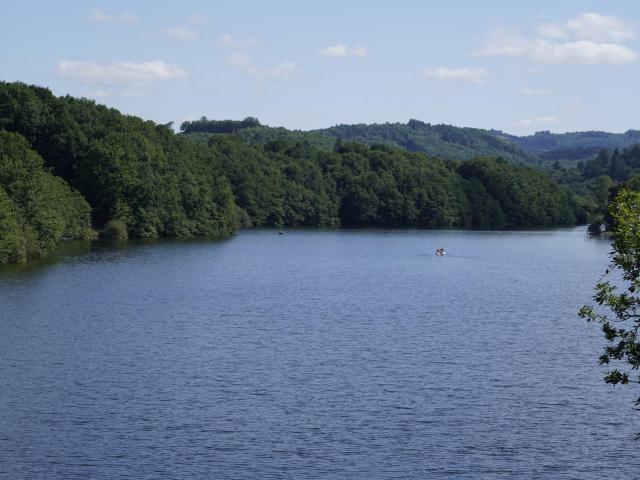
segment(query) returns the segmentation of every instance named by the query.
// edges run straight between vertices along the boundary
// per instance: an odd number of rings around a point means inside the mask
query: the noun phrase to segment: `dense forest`
[[[550,169],[558,162],[562,167],[574,167],[579,163],[591,160],[603,149],[610,150],[626,148],[640,142],[640,130],[630,130],[621,134],[597,131],[573,132],[558,134],[542,131],[530,136],[513,136],[498,130],[489,130],[456,127],[448,125],[433,125],[417,120],[411,120],[405,124],[399,123],[340,125],[318,130],[306,131],[269,127],[261,124],[254,118],[250,117],[242,121],[211,121],[204,117],[198,121],[182,123],[181,131],[195,139],[206,139],[208,133],[234,133],[249,144],[264,144],[271,141],[306,142],[319,148],[332,149],[336,140],[353,141],[370,145],[383,144],[423,153],[443,159],[461,160],[484,156],[501,157],[512,163],[522,163]]]
[[[249,117],[239,121],[233,120],[208,120],[205,115],[198,120],[192,121],[186,121],[182,123],[180,128],[183,133],[201,132],[212,133],[233,133],[240,130],[253,127],[258,127],[261,125],[257,118]]]
[[[598,154],[601,149],[609,150],[620,149],[640,143],[640,130],[628,130],[624,133],[612,133],[599,131],[571,132],[559,134],[546,131],[541,131],[529,136],[513,136],[497,130],[491,130],[494,134],[515,144],[527,151],[538,156],[547,162],[561,161],[571,164],[581,160],[585,161]]]
[[[583,202],[540,170],[493,157],[454,162],[382,144],[367,145],[339,140],[321,147],[301,138],[276,136],[250,143],[237,134],[262,128],[253,117],[238,122],[201,120],[182,124],[183,134],[175,134],[171,127],[129,116],[86,99],[54,96],[48,89],[16,83],[0,83],[0,130],[2,134],[0,173],[0,262],[19,260],[48,252],[59,239],[91,236],[92,231],[109,238],[211,235],[227,235],[244,226],[302,226],[467,227],[488,228],[569,225],[587,220]]]
[[[68,97],[56,97],[47,89],[3,82],[0,86],[0,128],[21,134],[42,157],[48,169],[82,194],[92,208],[92,225],[105,236],[126,237],[142,237],[229,234],[234,231],[236,210],[232,193],[223,175],[217,171],[213,152],[205,147],[175,135],[169,127],[122,114],[116,110],[97,105],[93,101]]]
[[[624,133],[614,133],[599,131],[569,132],[560,134],[547,131],[540,131],[528,136],[518,136],[510,135],[500,131],[495,130],[492,132],[515,143],[526,150],[539,153],[552,151],[563,148],[593,148],[608,149],[623,148],[640,142],[640,130],[628,130]]]
[[[42,159],[22,136],[4,131],[0,131],[0,263],[4,263],[38,257],[51,251],[63,237],[76,239],[88,237],[90,229],[90,207],[78,192],[72,190],[65,181],[52,175],[46,170]]]
[[[314,133],[337,139],[360,142],[370,145],[380,143],[447,159],[456,160],[465,160],[477,157],[501,157],[512,163],[526,163],[535,165],[539,163],[539,158],[522,149],[513,143],[498,137],[486,130],[470,128],[455,127],[448,125],[433,125],[417,120],[411,120],[405,124],[400,123],[345,125],[339,125],[325,129],[310,131]]]
[[[420,152],[446,160],[464,160],[479,157],[498,157],[506,159],[511,163],[521,163],[535,165],[543,164],[544,160],[536,155],[528,152],[509,141],[498,137],[487,130],[455,127],[447,125],[432,125],[416,120],[411,120],[406,124],[396,123],[376,124],[340,125],[320,130],[304,131],[270,127],[262,125],[234,129],[234,133],[248,144],[263,144],[274,141],[303,142],[316,147],[331,150],[337,140],[350,141],[370,145],[386,145],[415,152]],[[218,122],[209,121],[200,123],[184,122],[180,130],[195,140],[206,140]]]
[[[619,190],[625,188],[636,190],[640,190],[640,143],[624,149],[601,150],[592,158],[587,161],[578,162],[577,166],[568,168],[556,164],[554,169],[550,173],[555,180],[590,201],[594,231],[602,222],[610,226],[611,218],[608,213],[609,205]]]
[[[624,133],[613,133],[597,131],[573,132],[559,134],[543,131],[527,136],[510,135],[498,130],[488,130],[456,127],[448,125],[432,125],[416,120],[410,120],[407,124],[395,123],[364,125],[340,125],[308,133],[315,135],[319,134],[345,140],[351,140],[369,144],[382,143],[401,147],[413,151],[419,151],[446,159],[467,159],[479,156],[498,156],[506,159],[513,163],[524,163],[550,169],[556,161],[565,166],[574,166],[580,161],[587,161],[595,156],[603,149],[610,150],[626,148],[640,142],[640,130],[629,130]]]

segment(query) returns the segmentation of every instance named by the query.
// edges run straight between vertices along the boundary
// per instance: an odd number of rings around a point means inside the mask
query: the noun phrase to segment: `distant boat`
[[[446,252],[444,248],[440,248],[436,249],[436,255],[439,256],[443,256],[447,253]]]
[[[281,229],[278,233],[279,235],[283,235],[284,233],[283,229],[282,231]]]

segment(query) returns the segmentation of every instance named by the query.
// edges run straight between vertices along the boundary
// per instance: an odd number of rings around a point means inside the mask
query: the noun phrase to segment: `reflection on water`
[[[230,238],[204,237],[193,237],[184,239],[169,238],[153,239],[107,240],[80,240],[64,241],[60,243],[54,252],[41,258],[31,260],[27,262],[7,264],[0,264],[0,279],[5,281],[16,275],[35,272],[42,273],[48,267],[54,266],[61,262],[71,262],[78,261],[82,262],[103,261],[119,257],[129,251],[134,251],[141,248],[157,245],[167,245],[210,244],[214,242],[222,242]]]

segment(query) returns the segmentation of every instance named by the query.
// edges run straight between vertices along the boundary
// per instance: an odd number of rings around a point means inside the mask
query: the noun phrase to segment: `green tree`
[[[64,238],[84,238],[89,234],[90,207],[78,192],[72,190],[63,179],[55,177],[45,170],[42,159],[21,135],[0,130],[0,263],[23,260],[40,256],[49,252]]]
[[[612,203],[610,209],[614,224],[613,233],[613,247],[611,255],[611,263],[605,275],[620,274],[620,281],[601,280],[596,286],[593,298],[597,306],[587,304],[581,308],[579,315],[589,321],[599,323],[607,343],[599,360],[601,364],[613,366],[605,375],[605,382],[614,385],[640,382],[638,371],[640,367],[640,338],[638,337],[640,328],[640,193],[622,189]],[[640,397],[635,403],[640,406]]]
[[[24,252],[21,246],[21,233],[18,218],[13,203],[3,188],[0,186],[0,264],[19,260],[25,257]]]

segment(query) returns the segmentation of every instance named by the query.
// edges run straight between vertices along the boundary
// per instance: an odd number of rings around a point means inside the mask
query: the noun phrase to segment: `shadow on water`
[[[30,260],[26,262],[0,265],[0,280],[35,272],[40,273],[44,270],[52,268],[61,263],[79,261],[89,263],[103,261],[111,261],[117,258],[121,258],[123,254],[136,253],[152,247],[178,245],[199,245],[225,242],[234,237],[200,237],[178,238],[142,239],[116,240],[80,240],[64,241],[50,254],[44,257]]]

